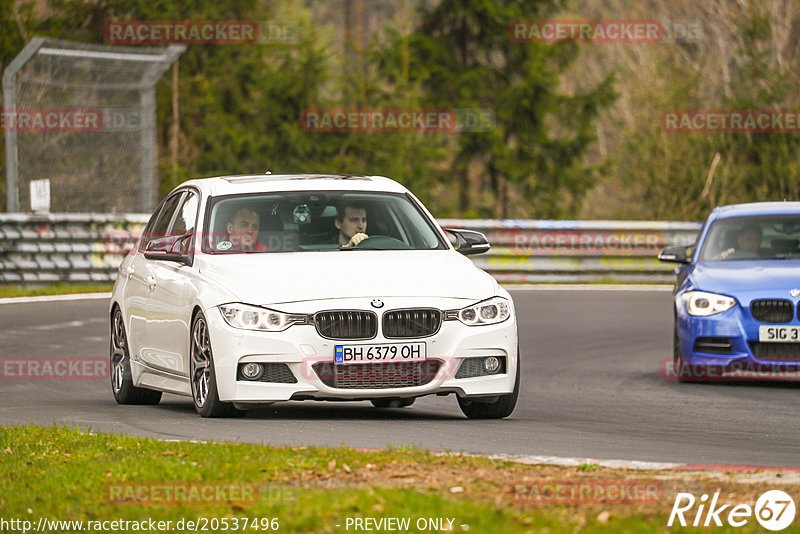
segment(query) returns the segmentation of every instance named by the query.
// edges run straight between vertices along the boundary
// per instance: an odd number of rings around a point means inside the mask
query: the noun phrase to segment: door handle
[[[128,265],[127,267],[123,269],[123,275],[124,275],[129,278],[134,274],[135,270],[132,265]]]
[[[157,285],[157,281],[155,277],[153,276],[149,276],[145,279],[151,291],[155,289]]]

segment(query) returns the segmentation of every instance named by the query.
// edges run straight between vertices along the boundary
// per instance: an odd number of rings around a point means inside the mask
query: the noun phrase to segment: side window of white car
[[[157,206],[149,220],[143,231],[141,240],[139,246],[139,251],[144,251],[150,239],[153,234],[153,228],[157,221],[159,215],[162,210],[164,202],[162,202]]]
[[[195,228],[195,224],[198,210],[198,197],[196,193],[189,191],[181,204],[172,227],[169,232],[169,236],[179,236],[189,234],[193,232]]]
[[[154,240],[163,238],[167,236],[167,231],[184,194],[182,191],[170,197],[166,200],[156,221],[148,230],[142,242],[142,250],[148,250],[149,244]]]
[[[172,244],[173,251],[183,254],[189,253],[198,212],[199,199],[196,193],[189,191],[184,198],[179,209],[172,225],[169,231],[169,236],[178,238],[183,237]]]

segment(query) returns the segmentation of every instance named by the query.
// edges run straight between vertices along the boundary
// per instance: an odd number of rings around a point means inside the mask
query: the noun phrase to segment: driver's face
[[[757,251],[759,248],[761,240],[761,234],[756,231],[746,231],[739,236],[737,240],[740,249],[745,250],[753,251]]]
[[[347,243],[356,233],[365,233],[367,226],[367,217],[365,209],[355,208],[347,206],[345,210],[344,216],[341,222],[336,219],[335,224],[340,233],[340,241]]]

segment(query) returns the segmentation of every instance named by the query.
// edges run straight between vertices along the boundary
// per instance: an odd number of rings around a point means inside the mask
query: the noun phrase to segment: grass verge
[[[14,285],[6,285],[0,286],[0,298],[36,296],[74,294],[81,293],[110,292],[113,286],[113,283],[77,284],[58,283],[37,287],[29,287]]]
[[[0,480],[4,481],[0,499],[1,518],[29,520],[35,526],[40,519],[92,521],[171,521],[168,532],[188,532],[186,521],[204,521],[209,531],[261,531],[333,533],[358,531],[356,519],[407,519],[410,527],[383,531],[406,532],[432,532],[447,529],[446,518],[453,519],[452,532],[664,532],[676,491],[709,492],[724,490],[735,501],[753,503],[765,489],[783,489],[797,498],[798,478],[778,472],[722,473],[617,470],[597,468],[532,465],[469,456],[436,454],[408,447],[376,451],[360,451],[347,448],[277,447],[240,443],[171,442],[98,433],[61,427],[21,426],[0,429]],[[621,503],[587,494],[580,502],[525,501],[519,488],[543,487],[546,482],[577,481],[595,488],[607,487],[609,481],[660,485],[662,493],[657,500]],[[721,528],[714,531],[757,532],[759,526],[753,518],[744,528]],[[74,526],[49,531],[76,532]],[[245,530],[241,520],[250,520]],[[689,528],[685,531],[709,531]]]

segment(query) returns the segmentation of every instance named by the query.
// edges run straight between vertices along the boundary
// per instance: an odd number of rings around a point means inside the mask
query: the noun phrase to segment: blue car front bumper
[[[744,307],[740,301],[729,310],[709,316],[692,316],[687,311],[679,294],[676,303],[676,320],[677,332],[684,363],[691,367],[718,368],[716,373],[705,372],[701,378],[707,380],[730,378],[739,375],[743,378],[792,378],[793,374],[800,381],[800,343],[763,343],[759,341],[759,327],[768,324],[755,320],[750,312],[749,301]],[[793,313],[792,321],[771,326],[800,326],[797,313]],[[792,307],[797,310],[796,300]]]

